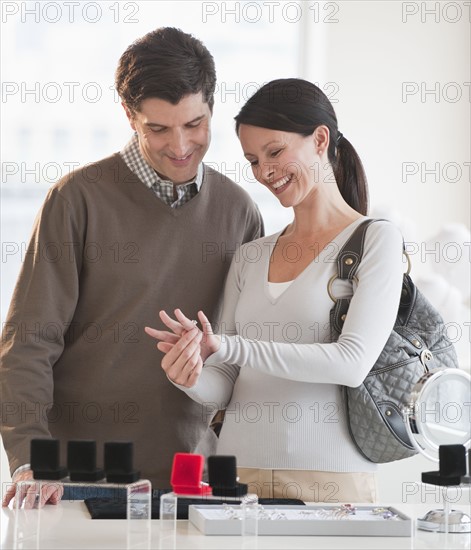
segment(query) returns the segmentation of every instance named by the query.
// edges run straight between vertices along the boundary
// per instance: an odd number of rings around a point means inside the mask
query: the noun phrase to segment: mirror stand
[[[417,529],[442,533],[471,533],[471,516],[462,511],[450,509],[450,503],[447,494],[448,486],[442,487],[443,509],[434,509],[427,512],[422,518],[418,518],[416,522]],[[471,486],[468,482],[467,484],[460,484],[459,487],[464,487],[470,490]]]
[[[469,406],[471,402],[471,376],[467,372],[454,368],[429,371],[418,381],[409,398],[410,400],[404,410],[406,429],[412,445],[427,458],[439,464],[439,471],[422,472],[422,483],[429,484],[442,487],[443,509],[430,510],[424,517],[417,519],[417,529],[446,533],[471,533],[471,518],[469,514],[458,510],[450,509],[450,500],[446,497],[449,487],[471,490],[470,467],[469,462],[470,456],[471,438],[469,416]]]

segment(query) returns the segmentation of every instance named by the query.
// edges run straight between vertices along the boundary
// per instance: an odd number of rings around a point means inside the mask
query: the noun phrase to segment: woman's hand
[[[202,311],[197,314],[204,331],[199,330],[193,321],[187,318],[178,308],[175,312],[177,321],[168,316],[164,310],[158,314],[163,322],[172,332],[158,330],[145,326],[145,332],[159,341],[157,348],[165,354],[161,364],[169,379],[177,384],[187,387],[191,387],[195,385],[199,377],[205,360],[220,348],[220,337],[214,334],[210,323]]]

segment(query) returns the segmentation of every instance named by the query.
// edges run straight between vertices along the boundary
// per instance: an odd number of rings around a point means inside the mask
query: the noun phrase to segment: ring
[[[196,327],[197,323],[197,320],[193,320],[191,321]]]

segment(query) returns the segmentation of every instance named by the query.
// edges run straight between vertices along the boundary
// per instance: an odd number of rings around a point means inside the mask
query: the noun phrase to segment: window
[[[280,213],[272,214],[274,199],[255,181],[235,135],[233,118],[247,98],[266,81],[283,76],[298,76],[299,25],[295,21],[299,16],[292,7],[287,13],[292,22],[283,17],[281,5],[269,7],[257,2],[109,2],[103,1],[82,3],[64,2],[3,2],[2,22],[2,187],[1,191],[2,261],[1,318],[5,318],[13,290],[25,252],[34,219],[48,189],[71,170],[120,150],[131,136],[131,130],[114,88],[114,73],[119,57],[132,41],[159,26],[174,26],[192,34],[203,41],[215,58],[218,79],[212,127],[212,144],[204,160],[247,188],[261,208],[268,232],[280,228]]]

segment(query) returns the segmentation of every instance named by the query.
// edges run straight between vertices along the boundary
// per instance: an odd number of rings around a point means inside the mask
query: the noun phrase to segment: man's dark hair
[[[120,58],[115,77],[115,84],[119,95],[125,105],[133,112],[139,111],[141,102],[148,98],[158,98],[176,104],[185,96],[202,92],[204,102],[208,103],[211,113],[214,102],[214,93],[216,82],[216,75],[213,57],[201,41],[177,28],[163,27],[147,34],[130,45]]]

